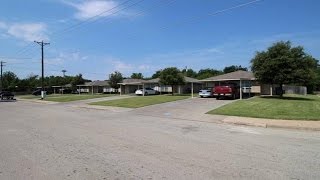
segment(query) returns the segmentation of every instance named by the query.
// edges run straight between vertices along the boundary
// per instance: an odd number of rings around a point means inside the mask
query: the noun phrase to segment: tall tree
[[[75,76],[71,82],[72,88],[73,90],[77,89],[77,85],[80,85],[85,83],[86,81],[82,76],[82,74],[79,74]]]
[[[197,72],[196,72],[192,69],[183,69],[182,71],[182,75],[183,74],[188,77],[196,78],[197,76]]]
[[[174,67],[170,67],[162,70],[160,74],[160,83],[166,85],[170,85],[172,88],[172,96],[173,94],[173,90],[176,85],[181,85],[185,84],[184,77],[183,75],[178,68]]]
[[[199,79],[203,79],[219,75],[223,74],[222,73],[222,72],[218,70],[208,68],[206,69],[200,69],[197,75],[198,80]]]
[[[117,71],[113,72],[115,73],[110,74],[109,83],[112,88],[117,89],[121,86],[117,83],[119,83],[123,81],[123,77],[121,73]]]
[[[283,84],[301,84],[306,85],[310,84],[315,81],[316,76],[315,72],[317,67],[317,60],[311,56],[305,53],[303,47],[299,46],[293,48],[290,41],[285,42],[281,41],[274,44],[265,51],[257,52],[255,56],[251,61],[252,65],[252,70],[256,77],[261,83],[272,84],[276,84],[280,85],[280,96],[284,95],[283,94],[283,90],[282,88]]]
[[[142,73],[132,73],[131,78],[136,79],[143,79],[143,77]]]
[[[315,88],[316,91],[320,91],[320,66],[319,63],[316,71],[316,75]]]
[[[223,69],[223,73],[226,73],[224,74],[234,72],[240,70],[247,71],[249,70],[245,67],[240,66],[242,65],[236,66],[238,65],[230,65],[232,66],[228,66]]]
[[[160,70],[156,71],[152,76],[152,79],[159,78],[162,70]]]
[[[3,89],[13,90],[17,85],[19,80],[15,73],[14,73],[10,71],[7,71],[3,73],[3,78],[2,76],[3,82]]]

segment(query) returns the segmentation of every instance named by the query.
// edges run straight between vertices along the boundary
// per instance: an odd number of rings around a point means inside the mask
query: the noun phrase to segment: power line
[[[236,9],[244,7],[258,2],[263,0],[254,0],[249,2],[236,5],[231,7],[216,11],[212,12],[209,13],[205,15],[205,17],[210,16],[216,16],[223,13]],[[184,21],[185,22],[176,23],[176,25],[174,26],[163,26],[158,29],[162,30],[165,30],[174,27],[178,27],[176,26],[181,25],[189,23],[193,23],[200,19],[204,18],[203,15],[201,16],[196,16]],[[138,36],[135,34],[131,34],[131,38],[134,38]],[[104,47],[103,43],[101,46],[95,46],[94,48],[100,47]],[[92,49],[91,47],[90,49]]]
[[[209,16],[215,16],[232,10],[244,7],[261,1],[263,0],[252,0],[254,1],[249,1],[249,2],[236,5],[231,7],[216,11],[212,12],[209,13],[205,15],[206,17]],[[178,23],[176,23],[176,25],[180,25],[183,24],[196,22],[196,21],[201,19],[204,17],[196,16],[198,17],[193,17],[186,21]],[[159,28],[163,29],[168,29],[171,27],[169,26],[164,26]]]
[[[164,1],[160,1],[160,3],[151,7],[151,8],[146,9],[149,10],[149,11],[158,7],[164,6],[163,5],[163,2],[167,3],[165,4],[164,5],[169,5],[173,4],[173,2],[177,1],[175,0],[167,0],[166,2]],[[147,11],[138,11],[140,12],[136,13],[132,16],[130,17],[132,18],[140,15],[145,13]],[[104,47],[101,45],[106,43],[104,42],[98,42],[100,43],[96,44],[97,45],[93,47]]]
[[[101,16],[106,13],[113,10],[114,9],[118,8],[118,7],[123,5],[133,0],[127,0],[114,7],[110,9],[104,11],[100,13],[90,17],[85,20],[70,26],[60,31],[62,32],[59,32],[59,31],[52,33],[54,34],[50,36],[54,36],[65,32],[69,30],[74,28],[75,27],[82,26],[80,25],[84,24],[89,21],[99,17],[100,16]],[[29,42],[31,43],[28,43],[26,47],[21,50],[16,53],[18,54],[22,54],[27,51],[27,50],[33,43],[34,42]],[[37,37],[40,38],[40,36]]]
[[[75,29],[83,24],[88,23],[86,24],[95,22],[100,19],[98,18],[97,20],[96,18],[108,12],[120,7],[121,6],[133,0],[127,0],[116,6],[112,8],[102,12],[98,14],[88,18],[85,20],[74,25],[70,26],[66,28],[60,32],[55,33],[51,36],[55,36],[56,37],[55,40],[59,39],[57,37],[63,33],[70,31]],[[140,3],[145,0],[140,0],[136,2],[131,4],[128,6],[117,11],[112,13],[105,17],[104,18],[110,17],[110,16],[120,12],[130,7],[132,7]],[[91,21],[92,20],[94,21]]]
[[[78,27],[91,21],[92,19],[94,23],[97,19],[95,18],[97,18],[108,12],[109,12],[119,7],[128,3],[133,0],[127,0],[121,3],[116,6],[115,6],[110,9],[104,11],[100,13],[90,17],[85,20],[68,27],[59,32],[53,33],[53,36],[55,36],[66,32],[72,30],[70,29],[75,29],[73,28]],[[109,15],[114,15],[113,13]],[[144,0],[140,0],[142,1]],[[117,12],[119,12],[118,10]]]
[[[127,0],[120,4],[99,14],[91,17],[82,22],[80,22],[75,25],[69,27],[63,30],[62,31],[62,32],[54,34],[53,36],[57,37],[54,39],[57,40],[58,35],[59,35],[64,32],[71,31],[69,30],[74,30],[75,28],[80,26],[81,25],[86,23],[86,22],[88,23],[86,24],[95,22],[100,19],[94,19],[96,18],[107,12],[112,11],[112,10],[117,8],[133,0]],[[139,4],[140,3],[144,1],[145,0],[140,0],[136,2],[131,4],[130,5],[116,11],[110,14],[106,17],[104,17],[104,19],[122,11],[130,7],[132,7]],[[89,21],[92,20],[94,21]]]
[[[9,60],[23,59],[30,59],[32,58],[22,57],[0,57],[2,59],[9,59],[7,60],[11,59]]]
[[[92,21],[90,21],[91,19],[88,21],[83,22],[85,23],[80,22],[79,25],[80,23],[83,24],[89,24],[109,18],[108,20],[110,20],[110,18],[109,17],[129,8],[135,6],[144,1],[145,0],[138,0],[138,1],[127,6],[112,13],[105,17],[100,18],[96,19],[95,20],[95,16]],[[63,37],[58,35],[61,35],[63,33],[69,32],[77,28],[81,28],[81,26],[76,25],[75,27],[71,27],[66,29],[61,32],[60,32],[57,34],[55,34],[55,41],[52,42],[56,42],[57,38],[58,39]],[[127,0],[129,1],[124,1],[126,2],[133,1],[131,0]],[[126,3],[121,3],[124,4]],[[119,4],[118,6],[120,6]]]

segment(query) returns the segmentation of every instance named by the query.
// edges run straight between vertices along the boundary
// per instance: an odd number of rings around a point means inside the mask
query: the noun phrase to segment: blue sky
[[[312,0],[261,0],[240,8],[231,9],[215,15],[213,13],[253,1],[246,0],[114,0],[5,0],[0,7],[0,59],[7,62],[5,70],[13,71],[21,77],[41,73],[40,56],[40,46],[32,41],[37,40],[43,40],[52,44],[45,47],[45,75],[62,75],[61,70],[65,69],[70,76],[81,73],[88,79],[97,80],[107,79],[109,73],[117,70],[128,76],[135,72],[141,72],[146,77],[150,76],[157,70],[170,66],[175,66],[181,69],[187,67],[196,70],[203,68],[210,68],[221,69],[226,66],[235,65],[250,66],[250,62],[256,51],[264,50],[274,42],[282,40],[290,40],[295,45],[303,45],[306,51],[320,60],[320,25],[319,21],[320,13],[320,1]]]

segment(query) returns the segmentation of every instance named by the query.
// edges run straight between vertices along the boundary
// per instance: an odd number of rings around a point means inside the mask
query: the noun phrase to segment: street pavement
[[[10,102],[0,102],[0,179],[320,179],[320,131],[310,131],[237,126],[215,123],[211,123],[219,120],[217,116],[210,121],[202,121],[202,119],[209,119],[209,115],[202,114],[212,108],[220,106],[230,101],[218,101],[211,99],[201,99],[197,98],[123,111],[115,111],[111,109],[93,109],[81,107],[81,103],[44,104],[24,101]]]

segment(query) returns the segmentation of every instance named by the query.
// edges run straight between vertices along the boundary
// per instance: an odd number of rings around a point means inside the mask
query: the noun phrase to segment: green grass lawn
[[[129,98],[114,100],[98,102],[90,103],[90,105],[110,106],[122,107],[131,108],[137,108],[152,105],[157,104],[174,101],[179,100],[181,100],[189,98],[188,96],[180,96],[162,95],[159,95],[155,96],[141,96]]]
[[[236,116],[250,117],[261,118],[276,119],[299,120],[320,120],[320,97],[313,95],[309,95],[307,96],[286,96],[281,99],[273,97],[257,97],[246,100],[242,100],[232,103],[211,111],[207,114],[214,114]]]
[[[82,95],[76,94],[62,94],[64,95],[58,94],[54,94],[46,96],[45,100],[47,101],[62,102],[68,102],[82,100],[97,98],[107,97],[112,96],[114,96],[114,94],[93,94],[95,95],[89,94],[80,94]],[[19,98],[26,99],[39,99],[42,97],[40,96],[26,95],[24,96],[18,96]]]

